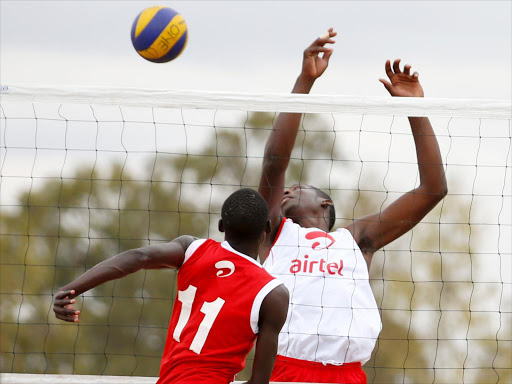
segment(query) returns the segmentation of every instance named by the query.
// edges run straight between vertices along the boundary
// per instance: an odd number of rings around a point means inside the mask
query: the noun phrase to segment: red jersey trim
[[[279,228],[276,234],[276,236],[268,252],[267,257],[269,256],[272,249],[278,240],[279,237],[283,228],[285,221],[286,223],[287,218],[285,217],[283,217],[280,224]]]
[[[186,263],[194,254],[208,239],[197,239],[191,243],[185,252],[185,257],[183,262],[182,265]]]
[[[188,265],[193,263],[194,259],[195,260],[202,255],[202,252],[197,252],[200,250],[204,248],[206,244],[208,244],[215,240],[209,239],[199,239],[195,241],[188,247],[190,248],[195,242],[199,242],[202,241],[202,243],[194,250],[190,256],[186,257],[181,267],[179,268],[181,268]]]

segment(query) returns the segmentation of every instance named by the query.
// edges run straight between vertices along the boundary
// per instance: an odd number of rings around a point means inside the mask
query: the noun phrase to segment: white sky
[[[37,1],[1,0],[0,5],[0,80],[2,85],[21,83],[129,86],[145,88],[210,90],[260,92],[289,92],[300,69],[302,51],[312,40],[332,25],[339,33],[330,67],[314,88],[314,94],[328,94],[383,96],[387,94],[377,78],[384,76],[383,65],[386,59],[399,57],[419,71],[427,97],[509,99],[512,95],[511,62],[512,52],[511,1],[353,1],[56,1]],[[142,9],[157,4],[167,5],[182,13],[188,24],[190,36],[186,51],[175,61],[164,64],[150,63],[138,56],[131,45],[130,30],[133,20]]]

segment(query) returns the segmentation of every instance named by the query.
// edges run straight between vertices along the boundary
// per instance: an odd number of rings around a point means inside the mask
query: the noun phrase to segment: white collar
[[[225,249],[244,258],[249,261],[261,268],[263,266],[251,257],[235,250],[227,241],[223,241],[222,243],[221,241],[221,246]]]

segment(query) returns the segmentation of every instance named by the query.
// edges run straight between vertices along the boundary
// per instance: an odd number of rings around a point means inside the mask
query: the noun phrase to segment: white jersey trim
[[[182,265],[185,264],[185,263],[193,254],[207,239],[199,239],[192,242],[187,249],[185,253],[185,257],[183,262]]]
[[[273,279],[264,286],[259,292],[256,296],[253,302],[250,318],[250,322],[251,328],[256,335],[259,331],[259,326],[258,328],[260,309],[263,301],[268,294],[275,288],[283,284],[284,283],[277,279]]]
[[[231,246],[227,241],[223,241],[221,244],[222,247],[227,250],[242,257],[247,260],[251,262],[257,266],[261,268],[262,268],[262,265],[256,261],[256,260],[251,257],[240,252],[239,252],[233,248]]]

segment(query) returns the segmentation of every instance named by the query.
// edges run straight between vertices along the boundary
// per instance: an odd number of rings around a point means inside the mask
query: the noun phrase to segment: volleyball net
[[[512,366],[511,105],[510,101],[346,97],[286,94],[244,94],[121,89],[11,86],[2,88],[0,115],[1,155],[0,226],[1,372],[41,374],[103,375],[106,384],[111,376],[156,377],[176,293],[176,273],[172,270],[142,271],[98,287],[76,298],[81,315],[80,324],[63,323],[52,315],[52,293],[102,260],[128,249],[168,241],[183,234],[222,239],[217,227],[223,200],[239,187],[258,188],[264,145],[279,112],[305,113],[287,174],[286,184],[313,184],[330,194],[337,210],[336,227],[341,227],[364,215],[378,212],[419,183],[415,148],[407,116],[428,116],[436,132],[445,166],[449,195],[412,230],[375,254],[370,271],[371,286],[383,319],[383,328],[370,361],[364,367],[370,383],[410,382],[421,383],[504,383],[512,381]],[[248,380],[252,364],[252,352],[237,379]]]

